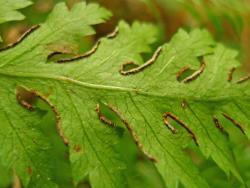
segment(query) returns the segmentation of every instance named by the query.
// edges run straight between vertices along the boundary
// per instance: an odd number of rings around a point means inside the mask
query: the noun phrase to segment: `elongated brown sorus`
[[[65,145],[67,146],[69,143],[68,139],[65,136],[61,128],[61,118],[60,114],[57,110],[56,108],[45,96],[34,90],[27,90],[25,87],[24,89],[28,92],[32,93],[30,94],[36,96],[48,104],[52,110],[55,115],[56,119],[56,125],[57,131],[59,135],[62,139]],[[32,108],[32,110],[34,109],[31,103],[30,105],[29,103],[25,101],[27,103],[28,103],[28,106],[24,106],[25,108],[29,107],[27,108]],[[21,105],[23,105],[22,103]]]
[[[173,134],[177,134],[178,132],[178,131],[175,127],[170,124],[167,118],[163,118],[164,123],[170,130]]]
[[[248,75],[246,76],[241,78],[235,83],[239,84],[245,82],[250,79],[250,75]]]
[[[213,117],[213,121],[215,125],[220,131],[224,133],[225,132],[223,127],[220,123],[218,119],[215,117]]]
[[[31,111],[35,110],[34,109],[33,103],[34,103],[37,96],[33,93],[27,90],[22,87],[20,87],[20,86],[16,88],[16,99],[20,105],[27,109]]]
[[[101,42],[101,40],[98,40],[92,48],[88,51],[86,53],[77,55],[71,58],[67,58],[63,59],[57,61],[57,63],[65,63],[78,60],[84,58],[91,56],[94,52],[95,53],[99,46]]]
[[[120,74],[124,75],[124,76],[137,73],[143,70],[147,67],[154,63],[162,50],[162,47],[158,47],[158,48],[153,55],[147,62],[142,65],[132,69],[128,70],[124,70],[125,66],[129,63],[125,63],[121,65]]]
[[[98,105],[97,103],[96,110],[96,111],[100,120],[106,124],[113,127],[116,125],[110,120],[106,117],[104,116],[106,115],[102,114],[100,107],[99,103]]]
[[[222,113],[223,116],[231,122],[238,128],[239,128],[240,132],[241,131],[244,135],[245,133],[243,126],[239,123],[237,122],[231,117],[227,114],[226,113]]]
[[[116,37],[119,32],[119,28],[117,26],[114,31],[106,36],[106,38],[112,39],[112,38]]]
[[[58,55],[67,54],[71,54],[71,52],[66,51],[62,51],[58,50],[60,51],[55,51],[49,54],[47,58],[47,60],[50,60],[53,56]]]
[[[14,47],[23,41],[27,36],[40,27],[40,25],[33,25],[35,26],[31,26],[26,32],[22,34],[22,36],[18,38],[16,42],[10,44],[5,47],[0,49],[0,52],[7,50]]]
[[[31,111],[35,110],[34,109],[33,105],[23,100],[18,100],[19,103],[25,108]]]
[[[173,133],[177,133],[177,132],[176,128],[172,126],[169,122],[168,117],[172,118],[175,121],[185,129],[191,136],[197,146],[198,146],[198,142],[196,137],[193,131],[183,122],[176,116],[170,112],[166,112],[163,116],[163,120],[165,124]]]
[[[184,83],[188,83],[198,78],[203,72],[206,66],[207,65],[203,62],[198,70],[194,72],[194,73],[187,77],[183,80]]]
[[[124,70],[126,66],[133,65],[137,68],[138,67],[140,66],[138,65],[133,62],[127,62],[122,65]]]
[[[59,135],[62,139],[65,145],[68,146],[69,142],[65,135],[64,134],[61,127],[61,116],[59,112],[53,104],[45,97],[39,93],[37,92],[35,92],[39,98],[40,98],[44,101],[50,106],[52,110],[55,115],[56,119],[56,125],[57,131]]]
[[[177,80],[180,81],[180,78],[184,72],[185,73],[187,70],[191,69],[187,66],[186,66],[182,68],[177,72],[176,77]]]
[[[57,55],[64,54],[64,52],[59,51],[55,51],[51,53],[50,53],[47,58],[47,60],[51,59],[53,56]]]
[[[153,162],[157,162],[157,159],[150,154],[145,150],[143,145],[141,143],[137,135],[130,125],[120,112],[112,106],[111,105],[107,105],[111,111],[112,111],[119,117],[126,127],[131,135],[137,146],[144,154],[147,158]]]
[[[235,72],[236,68],[234,67],[232,67],[229,72],[228,76],[228,80],[227,78],[228,82],[231,82],[233,78],[233,73]]]
[[[99,39],[91,49],[83,54],[79,54],[73,57],[69,58],[62,59],[57,61],[57,63],[65,63],[74,61],[82,59],[90,56],[96,52],[98,48],[101,43],[101,40],[103,39]],[[117,27],[113,32],[107,35],[107,36],[105,37],[110,39],[115,37],[119,31],[119,30]]]

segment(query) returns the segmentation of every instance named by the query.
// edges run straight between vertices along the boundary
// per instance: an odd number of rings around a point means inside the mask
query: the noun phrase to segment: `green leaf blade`
[[[92,186],[97,188],[102,187],[126,187],[127,183],[124,174],[125,163],[115,149],[115,145],[120,141],[115,128],[109,127],[103,123],[103,117],[97,107],[102,104],[111,109],[123,122],[125,127],[132,136],[139,149],[153,161],[168,187],[175,187],[179,182],[188,188],[209,187],[192,160],[184,153],[183,149],[187,144],[187,134],[189,142],[194,142],[206,158],[211,157],[227,175],[232,174],[242,181],[229,146],[228,141],[216,126],[213,118],[217,117],[220,122],[223,113],[233,114],[229,107],[234,100],[241,107],[235,118],[244,125],[244,129],[248,135],[249,125],[247,109],[249,105],[243,105],[248,98],[249,84],[238,85],[227,80],[231,68],[239,65],[236,52],[215,43],[205,30],[194,30],[189,33],[183,30],[179,31],[170,42],[162,46],[160,53],[151,60],[149,66],[142,65],[143,61],[141,54],[150,52],[150,46],[155,40],[156,29],[151,25],[135,23],[130,27],[122,21],[119,25],[119,34],[114,38],[104,38],[100,40],[100,45],[94,53],[87,57],[63,64],[47,63],[47,57],[53,50],[46,47],[61,40],[70,44],[74,43],[74,37],[78,35],[78,29],[81,35],[93,34],[90,26],[103,21],[108,17],[109,13],[103,10],[99,18],[96,13],[99,8],[95,5],[78,4],[70,13],[63,4],[59,4],[46,23],[16,47],[5,51],[0,54],[0,82],[4,87],[0,96],[3,100],[10,92],[11,100],[7,102],[10,107],[17,107],[13,92],[16,86],[23,86],[34,90],[56,110],[60,117],[59,128],[63,138],[69,141],[70,159],[72,166],[74,183],[76,184],[88,176]],[[190,79],[185,84],[185,79],[178,81],[178,72],[187,65],[194,72]],[[130,75],[121,75],[122,65],[131,62],[137,64],[137,69]],[[172,119],[180,125],[174,128],[178,133],[171,132],[169,124],[164,114],[172,114]],[[5,115],[12,108],[8,108],[0,113],[1,120],[5,120],[4,124],[11,126],[6,120],[10,115]],[[87,18],[85,14],[79,21],[78,17],[82,12],[82,8],[94,18]],[[65,23],[58,19],[65,14],[70,18]],[[88,25],[77,27],[85,18]],[[72,32],[72,37],[67,38],[68,32]],[[75,17],[77,22],[70,23]],[[58,24],[54,29],[50,26]],[[2,107],[8,105],[3,102]],[[26,127],[25,123],[20,127]],[[19,168],[23,169],[20,163]]]

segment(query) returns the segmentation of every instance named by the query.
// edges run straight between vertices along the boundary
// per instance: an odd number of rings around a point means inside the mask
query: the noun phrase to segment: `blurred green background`
[[[86,0],[88,3],[95,2],[107,8],[113,13],[113,17],[105,24],[101,24],[95,27],[97,33],[96,35],[83,38],[79,41],[79,47],[78,52],[84,52],[91,48],[95,42],[101,37],[114,30],[119,20],[125,20],[130,23],[136,20],[153,23],[159,27],[159,43],[167,42],[180,27],[190,30],[196,27],[207,28],[212,34],[216,40],[236,49],[240,52],[239,59],[242,63],[246,71],[250,71],[250,0],[146,0]],[[118,119],[116,118],[117,130],[120,134],[121,140],[117,147],[117,152],[120,152],[129,165],[126,171],[130,187],[135,188],[165,188],[161,178],[152,163],[145,158],[135,145],[131,137]],[[14,21],[6,23],[0,25],[0,34],[3,39],[3,43],[0,43],[0,47],[3,47],[10,43],[14,42],[32,25],[42,23],[53,8],[56,3],[66,1],[60,0],[34,0],[34,4],[24,9],[20,10],[27,18],[22,21]],[[58,171],[56,175],[61,182],[62,187],[68,188],[72,187],[72,182],[68,157],[68,149],[62,142],[56,131],[54,115],[50,110],[48,106],[41,101],[38,101],[37,106],[45,115],[38,127],[47,134],[54,145],[55,150],[57,154],[58,164],[56,164]],[[237,188],[243,186],[233,177],[228,177],[216,166],[212,160],[206,160],[191,142],[184,147],[186,152],[200,169],[202,175],[211,183],[211,187],[218,188],[224,187],[229,188]],[[230,141],[234,152],[236,161],[247,185],[250,187],[250,144],[239,131],[232,127],[225,127],[231,137]],[[17,177],[13,176],[13,172],[9,172],[0,165],[0,188],[4,188],[11,187],[16,188],[21,187]],[[79,188],[86,188],[90,187],[87,176],[85,181],[78,185]],[[69,8],[81,0],[67,0],[66,2]],[[108,111],[105,114],[110,115]]]

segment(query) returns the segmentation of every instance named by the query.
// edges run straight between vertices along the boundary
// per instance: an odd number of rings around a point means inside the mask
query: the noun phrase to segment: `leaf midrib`
[[[44,79],[48,79],[61,82],[66,82],[80,86],[82,86],[89,89],[93,89],[106,90],[120,92],[125,92],[133,94],[151,97],[158,98],[165,98],[177,100],[187,100],[195,102],[216,102],[229,101],[236,98],[236,99],[240,97],[242,99],[249,99],[250,101],[250,96],[234,95],[217,97],[213,97],[209,98],[207,96],[203,97],[201,96],[197,97],[195,96],[193,97],[187,96],[160,94],[153,92],[142,91],[142,89],[135,88],[123,87],[107,85],[95,84],[81,81],[70,78],[65,76],[53,75],[49,74],[29,73],[8,72],[0,70],[0,76],[19,78],[27,78]]]

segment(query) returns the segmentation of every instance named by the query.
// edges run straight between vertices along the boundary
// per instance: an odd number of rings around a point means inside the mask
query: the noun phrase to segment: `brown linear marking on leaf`
[[[178,132],[178,130],[167,121],[165,117],[163,120],[165,125],[168,127],[173,134],[177,134]]]
[[[47,61],[48,61],[52,58],[57,55],[75,55],[74,52],[74,48],[68,44],[54,45],[56,44],[50,43],[52,44],[48,44],[47,47],[49,49],[51,49],[51,53],[47,56]]]
[[[33,104],[35,101],[37,97],[35,94],[29,91],[28,91],[21,87],[17,87],[16,90],[16,99],[20,105],[29,110],[32,111],[34,110]]]
[[[106,115],[102,114],[100,107],[99,103],[98,105],[97,103],[96,110],[96,111],[100,120],[106,124],[113,127],[116,125],[110,120],[106,117],[104,116]]]
[[[69,142],[67,138],[65,136],[62,130],[61,125],[61,116],[59,112],[58,112],[56,108],[47,98],[40,94],[36,92],[37,96],[39,96],[39,98],[46,102],[51,108],[55,115],[56,119],[56,125],[57,131],[59,135],[62,139],[65,145],[68,146]]]
[[[33,26],[26,31],[20,38],[18,38],[16,42],[10,44],[5,47],[0,49],[0,52],[7,50],[14,47],[23,41],[27,36],[40,27],[40,25],[35,25]]]
[[[59,51],[55,51],[51,53],[50,53],[47,58],[47,60],[51,58],[55,55],[63,54],[64,52]]]
[[[128,70],[124,70],[125,66],[128,66],[126,65],[133,63],[131,62],[122,64],[121,67],[120,72],[119,70],[120,74],[121,74],[125,76],[127,75],[134,74],[135,74],[143,70],[147,67],[151,65],[155,62],[157,58],[160,54],[162,50],[162,47],[158,47],[158,48],[153,55],[147,62],[142,65],[132,69]]]
[[[33,105],[32,105],[27,102],[23,100],[18,101],[20,100],[17,101],[25,108],[31,111],[33,111],[34,110]]]
[[[48,104],[51,108],[55,115],[56,119],[56,126],[58,134],[59,134],[63,141],[66,146],[67,146],[69,142],[68,140],[63,133],[63,132],[61,128],[61,118],[60,114],[55,107],[45,96],[34,90],[28,90],[22,87],[17,87],[21,90],[25,91],[26,94],[27,92],[30,96],[34,97],[38,97],[39,98]],[[26,98],[28,99],[27,101],[23,99],[21,101],[25,101],[23,102],[19,103],[26,108],[29,109],[31,108],[34,109],[33,106],[29,101],[30,99]],[[16,94],[18,101],[20,101],[20,100],[18,97],[18,91]]]
[[[197,146],[198,146],[198,142],[196,137],[193,131],[183,122],[176,116],[170,112],[166,112],[163,116],[163,120],[165,124],[172,132],[173,133],[175,134],[178,133],[177,129],[169,123],[168,118],[169,117],[171,118],[183,127],[191,136]]]
[[[123,70],[128,70],[126,69],[130,70],[134,68],[140,67],[138,66],[140,65],[133,63],[135,62],[129,62],[125,63],[121,66],[123,66]],[[131,67],[132,67],[132,68],[131,69]]]
[[[61,51],[55,51],[51,53],[50,53],[47,58],[47,60],[51,59],[53,56],[58,55],[64,54],[68,54],[68,53]]]
[[[194,72],[194,73],[187,77],[183,80],[184,83],[188,83],[198,78],[203,72],[206,66],[205,62],[203,62],[198,70]]]
[[[228,76],[228,80],[227,78],[228,82],[231,82],[233,78],[233,73],[235,72],[236,68],[234,67],[232,67],[229,72]]]
[[[79,59],[85,58],[90,56],[94,53],[95,53],[99,46],[101,42],[101,40],[98,40],[92,48],[93,49],[91,49],[85,53],[83,54],[77,55],[71,58],[67,58],[63,59],[57,61],[57,63],[65,63],[77,60],[81,60]]]
[[[239,128],[242,133],[245,134],[244,128],[243,128],[241,124],[237,122],[231,117],[227,114],[226,113],[222,113],[223,116],[231,122],[238,128]]]
[[[250,75],[248,75],[246,76],[241,78],[235,83],[239,84],[244,82],[250,79]]]
[[[225,131],[223,127],[219,121],[216,117],[213,117],[213,121],[216,127],[223,133],[225,133]]]
[[[186,66],[182,68],[177,72],[176,77],[177,80],[180,81],[180,79],[183,73],[184,73],[188,70],[191,69],[187,66]]]
[[[112,106],[111,105],[107,105],[108,108],[112,111],[119,117],[126,127],[131,135],[137,146],[144,154],[147,158],[153,162],[157,162],[157,159],[150,154],[146,151],[145,152],[144,147],[141,143],[137,135],[130,125],[120,112]]]
[[[73,57],[69,58],[62,59],[57,61],[57,63],[64,63],[71,62],[73,61],[82,59],[90,56],[96,52],[98,48],[101,43],[101,40],[103,39],[99,39],[91,49],[83,54],[79,54]],[[117,35],[118,31],[119,31],[117,27],[113,32],[107,35],[106,38],[112,39],[113,38]]]
[[[106,36],[106,38],[112,39],[112,38],[116,37],[119,32],[119,28],[117,26],[114,31]]]

